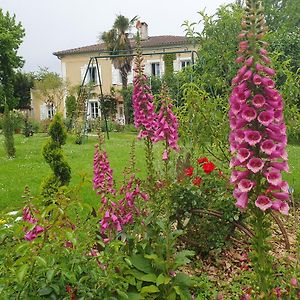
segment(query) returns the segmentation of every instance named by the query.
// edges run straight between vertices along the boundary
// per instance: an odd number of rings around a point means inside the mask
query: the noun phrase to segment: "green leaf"
[[[141,295],[137,293],[130,292],[126,295],[128,295],[128,299],[133,300],[140,300],[144,299]]]
[[[122,291],[117,289],[117,291],[118,295],[122,298],[120,299],[129,299],[127,294],[126,293]]]
[[[165,274],[161,274],[157,277],[156,284],[158,286],[162,284],[168,284],[171,280],[172,279],[168,276],[163,275]]]
[[[46,273],[46,277],[48,281],[48,282],[52,282],[52,280],[55,274],[55,270],[53,269],[49,269]]]
[[[132,269],[127,271],[126,270],[125,274],[129,274],[134,276],[136,279],[141,280],[142,276],[146,275],[142,272],[135,269]]]
[[[156,283],[156,279],[157,279],[156,275],[152,273],[148,273],[150,274],[147,274],[143,276],[142,276],[141,280],[148,282],[151,282]]]
[[[176,295],[175,291],[172,291],[168,296],[166,300],[176,300]]]
[[[178,285],[187,287],[191,286],[192,282],[190,277],[187,274],[183,273],[177,273],[175,279],[175,283]]]
[[[148,254],[150,255],[147,254],[143,256],[146,258],[151,260],[155,260],[159,257],[155,254]]]
[[[46,267],[47,265],[47,263],[45,259],[39,256],[37,256],[36,259],[36,261],[39,266],[43,266]]]
[[[188,250],[184,250],[179,252],[175,255],[175,264],[177,267],[180,266],[184,265],[190,262],[190,259],[186,256],[194,256],[196,252]]]
[[[38,292],[39,296],[45,296],[51,294],[53,290],[51,287],[47,286],[38,290],[40,291]]]
[[[161,274],[157,277],[156,284],[158,286],[164,283],[165,281],[165,276],[162,274]]]
[[[142,287],[141,292],[141,294],[151,293],[155,293],[159,292],[159,290],[157,286],[153,285],[148,285],[150,286],[146,286]]]
[[[151,262],[147,259],[142,256],[143,255],[137,254],[135,255],[133,255],[130,259],[133,266],[139,270],[144,272],[145,273],[152,273],[153,271],[151,264]]]
[[[135,286],[136,285],[136,281],[135,277],[131,276],[126,276],[125,278],[125,282],[129,283],[130,285]]]
[[[21,266],[18,270],[16,274],[17,282],[21,284],[22,283],[27,272],[29,267],[27,264],[25,264]]]

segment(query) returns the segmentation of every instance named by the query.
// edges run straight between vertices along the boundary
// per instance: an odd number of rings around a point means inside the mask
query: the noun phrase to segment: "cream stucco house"
[[[117,90],[121,87],[122,83],[120,74],[118,69],[115,69],[110,58],[107,58],[108,54],[104,43],[59,51],[53,53],[61,62],[61,70],[63,78],[70,86],[81,85],[85,76],[85,84],[89,82],[94,83],[96,92],[99,82],[97,68],[95,64],[88,66],[89,61],[91,57],[97,57],[103,93],[108,94],[113,86]],[[148,36],[148,25],[142,22],[141,35],[141,45],[144,57],[145,70],[146,76],[163,76],[165,70],[163,54],[172,52],[176,54],[176,58],[173,62],[173,68],[175,72],[191,64],[194,58],[193,50],[196,50],[185,36],[174,36],[170,35],[154,36]],[[41,120],[52,116],[52,107],[47,108],[41,99],[33,97],[34,119]],[[87,112],[87,117],[93,119],[100,115],[99,100],[98,96],[88,99]],[[124,120],[124,111],[122,98],[120,98],[117,105],[117,120]],[[132,66],[132,70],[128,75],[128,84],[132,84],[134,74]],[[64,105],[61,105],[59,110],[65,115]],[[132,48],[135,49],[135,41],[133,37],[131,40]]]

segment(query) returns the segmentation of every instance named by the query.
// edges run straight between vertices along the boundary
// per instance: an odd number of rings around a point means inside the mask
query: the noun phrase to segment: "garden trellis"
[[[100,73],[99,64],[98,59],[112,59],[118,57],[135,57],[136,54],[131,53],[126,50],[123,54],[111,55],[107,54],[108,51],[103,52],[103,55],[94,56],[90,57],[88,64],[86,69],[81,83],[79,92],[78,97],[79,98],[83,96],[83,91],[86,85],[87,80],[90,67],[96,67],[96,75],[94,87],[99,89],[99,94],[98,107],[100,107],[101,115],[104,119],[105,125],[105,129],[108,140],[109,138],[109,132],[108,127],[107,116],[103,107],[105,100],[103,90],[103,84],[102,86],[103,79]],[[174,54],[191,53],[191,65],[194,66],[195,60],[195,56],[198,56],[198,53],[194,50],[179,50],[177,51],[155,51],[151,52],[143,53],[143,56],[161,55],[170,54]],[[88,97],[91,93],[87,93],[87,95],[85,94],[84,104],[83,119],[82,138],[82,142],[87,136],[88,126],[87,122],[88,118]]]

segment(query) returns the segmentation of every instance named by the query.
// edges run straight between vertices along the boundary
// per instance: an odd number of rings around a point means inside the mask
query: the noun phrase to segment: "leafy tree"
[[[17,104],[17,100],[14,94],[14,87],[13,83],[14,81],[15,69],[23,66],[23,61],[21,57],[17,53],[19,47],[22,42],[25,33],[23,28],[21,24],[16,22],[15,15],[11,17],[7,11],[6,15],[1,8],[0,10],[0,76],[0,107],[4,108],[4,104],[6,101],[10,109],[15,108]]]
[[[107,50],[109,51],[111,55],[116,55],[123,54],[125,51],[127,55],[133,52],[128,35],[128,31],[137,17],[134,17],[131,21],[126,17],[122,15],[118,15],[115,20],[112,29],[106,32],[101,35],[101,39],[103,40],[106,45]],[[115,68],[119,70],[121,75],[122,81],[122,87],[127,89],[128,79],[128,74],[131,70],[133,57],[129,56],[124,56],[120,57],[111,58]]]
[[[31,95],[30,91],[34,86],[34,79],[35,77],[33,73],[24,73],[19,71],[15,74],[13,82],[14,92],[14,98],[18,100],[18,104],[17,108],[26,108],[30,107],[31,99]]]
[[[52,105],[56,108],[62,105],[65,97],[66,91],[66,85],[61,77],[57,73],[51,72],[46,68],[42,68],[36,75],[36,79],[34,83],[34,87],[38,93],[43,99],[46,105]]]
[[[199,12],[201,19],[199,23],[203,23],[204,29],[200,32],[196,32],[195,27],[197,23],[193,23],[185,22],[184,25],[188,36],[193,39],[195,43],[201,45],[198,52],[199,56],[195,69],[201,78],[202,88],[214,96],[222,94],[229,91],[231,79],[234,77],[238,66],[234,63],[238,46],[237,36],[241,30],[240,24],[243,11],[240,5],[231,4],[226,6],[222,6],[218,8],[216,14],[212,16],[207,15],[203,10]]]

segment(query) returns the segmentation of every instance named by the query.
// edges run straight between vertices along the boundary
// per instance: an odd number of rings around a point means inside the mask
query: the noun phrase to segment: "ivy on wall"
[[[176,58],[176,54],[174,53],[167,53],[169,54],[164,54],[163,58],[165,65],[165,76],[169,76],[173,74],[174,70],[173,66],[173,62]]]

